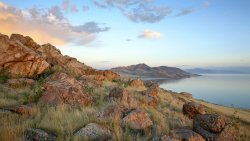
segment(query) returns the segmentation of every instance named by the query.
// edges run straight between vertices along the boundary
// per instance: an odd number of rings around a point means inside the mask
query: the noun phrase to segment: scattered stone
[[[146,112],[142,110],[137,109],[135,110],[134,110],[127,115],[127,116],[123,118],[122,123],[124,127],[127,127],[131,129],[136,131],[139,130],[143,130],[152,126],[153,124],[152,120],[150,118],[149,114]]]
[[[198,116],[194,118],[193,125],[194,131],[195,131],[201,135],[207,140],[212,141],[231,141],[240,140],[240,136],[239,129],[232,125],[230,120],[224,116],[223,115],[215,114],[205,114],[203,115],[198,115]]]
[[[104,126],[94,123],[90,123],[88,124],[84,127],[82,128],[73,135],[77,136],[82,137],[85,139],[87,139],[91,141],[107,141],[112,139],[112,136],[110,130]]]
[[[66,75],[68,74],[62,73],[55,73],[57,74],[53,74],[44,85],[45,92],[44,93],[40,99],[40,102],[49,104],[50,105],[68,104],[74,106],[79,105],[83,106],[88,105],[91,103],[92,103],[92,98],[89,94],[85,93],[83,93],[81,84],[73,77]]]
[[[131,81],[130,84],[131,87],[139,87],[144,88],[145,86],[144,87],[144,82],[140,79],[135,79]]]
[[[117,88],[113,88],[110,92],[108,98],[109,96],[109,100],[118,100],[124,102],[128,102],[128,91],[122,88],[116,87]]]
[[[202,136],[197,133],[193,131],[188,127],[181,127],[174,129],[172,132],[173,135],[172,136],[177,139],[187,141],[205,141],[205,140]]]
[[[27,129],[25,136],[25,141],[52,141],[56,140],[56,135],[51,133],[49,133],[41,129],[40,129],[31,128]]]
[[[183,106],[183,114],[188,116],[188,117],[192,119],[198,115],[204,114],[205,112],[204,106],[200,104],[192,102],[187,102],[189,103],[185,103]]]

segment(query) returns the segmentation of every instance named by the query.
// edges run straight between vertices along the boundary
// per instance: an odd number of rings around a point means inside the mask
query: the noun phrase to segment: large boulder
[[[216,114],[206,114],[202,115],[198,115],[198,116],[194,118],[193,125],[194,131],[195,131],[201,135],[207,140],[212,141],[231,141],[240,140],[240,136],[239,129],[231,123],[231,120],[222,115]]]
[[[81,137],[88,140],[93,141],[107,141],[112,139],[112,136],[110,130],[107,128],[105,126],[94,123],[90,123],[88,124],[84,127],[82,128],[73,135],[80,137]]]
[[[10,37],[11,40],[17,41],[30,48],[34,50],[38,49],[39,47],[40,49],[40,45],[35,42],[34,41],[31,37],[27,36],[24,36],[20,34],[12,34]]]
[[[153,124],[153,123],[148,113],[145,111],[138,109],[136,109],[131,112],[126,116],[122,119],[122,123],[124,127],[128,127],[128,128],[136,131],[141,130],[147,129],[148,128],[152,126]]]
[[[111,81],[115,79],[117,79],[121,76],[120,75],[114,72],[109,70],[106,70],[101,72],[104,77],[108,80]]]
[[[135,79],[131,81],[130,84],[131,87],[135,87],[144,88],[145,87],[144,82],[140,79]]]
[[[192,102],[188,102],[184,104],[183,107],[183,114],[188,116],[189,118],[193,119],[195,116],[200,115],[205,113],[205,110],[203,105],[196,103]]]
[[[116,87],[114,88],[110,91],[109,96],[108,95],[109,100],[116,100],[114,101],[118,100],[124,102],[128,102],[129,97],[128,92],[128,91],[122,88]]]
[[[40,99],[39,101],[43,103],[47,103],[50,105],[68,104],[73,106],[80,105],[84,106],[89,104],[92,103],[92,98],[89,94],[85,93],[83,93],[81,83],[77,81],[74,77],[68,76],[67,74],[63,73],[55,73],[57,74],[53,74],[44,85],[45,92],[44,93]]]
[[[25,141],[52,141],[56,140],[56,135],[52,133],[50,133],[41,129],[32,128],[28,128],[30,129],[27,129],[25,136]]]
[[[31,77],[42,73],[48,69],[50,65],[49,65],[43,57],[30,48],[26,46],[19,41],[17,37],[11,40],[8,36],[0,34],[0,71],[2,71],[7,70],[13,78],[14,77]]]
[[[187,141],[205,141],[205,140],[202,136],[195,132],[191,129],[188,127],[181,127],[174,129],[172,132],[172,136],[177,139]]]

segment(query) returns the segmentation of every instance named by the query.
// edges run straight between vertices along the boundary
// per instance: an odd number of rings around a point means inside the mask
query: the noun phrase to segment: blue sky
[[[145,63],[151,66],[158,66],[162,65],[186,68],[195,67],[219,67],[250,66],[250,1],[246,0],[144,0],[52,0],[45,0],[41,1],[35,0],[28,0],[24,1],[16,0],[0,0],[0,32],[9,35],[15,32],[30,36],[40,43],[50,42],[59,48],[63,53],[74,57],[95,68],[108,68],[118,66],[123,66],[141,63]]]

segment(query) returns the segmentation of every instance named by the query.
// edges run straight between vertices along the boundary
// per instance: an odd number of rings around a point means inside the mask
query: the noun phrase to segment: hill
[[[184,71],[178,68],[174,67],[163,66],[155,67],[151,67],[147,65],[142,63],[142,64],[133,65],[125,67],[120,67],[112,68],[111,71],[113,71],[121,75],[127,76],[142,77],[160,78],[168,78],[175,79],[184,78],[188,77],[195,76],[195,75]]]

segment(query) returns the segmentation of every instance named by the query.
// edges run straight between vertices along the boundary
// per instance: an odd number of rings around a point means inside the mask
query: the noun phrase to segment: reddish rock
[[[16,41],[18,41],[24,45],[34,50],[38,49],[40,46],[40,45],[35,42],[34,41],[31,37],[27,36],[24,36],[20,34],[11,34],[10,39]]]
[[[19,41],[15,40],[10,40],[7,36],[0,34],[0,63],[1,69],[0,71],[4,70],[8,70],[11,76],[14,77],[31,77],[42,73],[48,69],[49,65],[42,56],[30,48],[26,46]]]
[[[193,119],[195,116],[200,115],[205,113],[205,110],[203,105],[197,103],[191,102],[187,102],[189,103],[185,103],[183,106],[183,114],[188,116],[189,118]]]
[[[189,141],[205,141],[205,140],[202,136],[197,133],[193,131],[188,127],[181,127],[177,128],[172,131],[173,137],[180,140]]]
[[[117,79],[121,76],[120,75],[114,72],[109,70],[106,70],[102,72],[104,77],[108,80],[111,81],[115,79]]]
[[[109,100],[118,100],[124,102],[128,102],[129,97],[128,92],[128,91],[122,88],[116,87],[117,88],[113,88],[110,92],[108,98],[109,96]]]
[[[135,79],[130,82],[130,86],[135,87],[139,87],[144,88],[145,86],[144,87],[144,82],[140,79]]]
[[[160,89],[158,84],[153,84],[143,93],[145,94],[144,99],[144,100],[147,104],[151,106],[155,106],[157,105],[159,101],[159,97],[158,94]]]
[[[155,137],[150,141],[180,141],[182,140],[176,139],[175,138],[168,136],[170,135],[164,135],[160,137]]]
[[[131,129],[136,131],[137,130],[143,130],[148,128],[152,126],[153,124],[152,120],[150,118],[149,114],[146,112],[142,110],[136,109],[131,112],[126,116],[122,119],[122,123],[124,127],[127,127]]]
[[[49,78],[49,80],[44,85],[45,91],[43,95],[40,99],[40,102],[45,103],[49,103],[47,104],[51,105],[68,104],[73,106],[76,105],[87,105],[91,103],[92,103],[92,98],[89,94],[85,93],[82,92],[82,87],[80,83],[75,78],[63,73],[58,73],[53,75]]]

